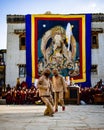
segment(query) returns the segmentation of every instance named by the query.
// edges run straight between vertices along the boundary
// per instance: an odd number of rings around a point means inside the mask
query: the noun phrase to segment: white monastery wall
[[[90,50],[92,51],[92,66],[94,64],[98,65],[98,70],[97,68],[98,72],[96,76],[96,73],[94,76],[92,73],[91,78],[92,86],[96,84],[100,79],[104,80],[104,53],[103,55],[104,51],[104,22],[92,22],[92,28],[102,28],[103,29],[103,33],[98,33],[98,42],[99,48],[98,49],[94,49]]]
[[[26,53],[25,55],[26,51],[24,50],[19,50],[19,35],[14,33],[14,30],[17,29],[25,29],[25,24],[23,23],[24,24],[17,23],[19,24],[8,24],[7,27],[7,55],[6,70],[6,84],[10,84],[11,86],[11,87],[16,85],[16,81],[19,76],[18,65],[19,64],[26,64]],[[22,78],[22,79],[19,80],[21,81],[26,80]]]

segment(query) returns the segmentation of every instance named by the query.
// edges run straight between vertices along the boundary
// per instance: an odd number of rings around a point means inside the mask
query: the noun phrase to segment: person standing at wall
[[[65,82],[64,78],[59,74],[57,69],[53,69],[53,75],[52,80],[54,95],[54,100],[55,104],[54,102],[55,106],[54,104],[55,110],[55,112],[58,112],[58,102],[60,102],[60,104],[62,107],[62,111],[65,111],[64,96],[64,92],[67,92],[67,84]]]
[[[51,73],[50,69],[45,69],[43,72],[42,76],[38,79],[37,86],[38,91],[39,89],[39,97],[41,97],[42,101],[45,103],[46,107],[45,112],[44,110],[44,115],[47,116],[53,116],[54,112],[53,105],[53,101],[51,93],[52,89],[51,88],[51,82],[49,77]]]

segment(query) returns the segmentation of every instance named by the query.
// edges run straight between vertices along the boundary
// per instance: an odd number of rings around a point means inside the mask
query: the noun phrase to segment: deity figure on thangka
[[[41,47],[40,45],[41,52],[43,56],[44,57],[38,58],[38,71],[40,74],[43,69],[44,68],[49,67],[50,69],[57,68],[58,68],[59,72],[64,76],[69,76],[67,75],[74,76],[78,76],[79,74],[80,66],[79,61],[79,57],[77,51],[79,51],[78,48],[78,43],[77,43],[75,38],[72,32],[73,24],[72,26],[69,22],[66,27],[66,29],[61,26],[55,26],[44,33],[44,34],[41,40]]]

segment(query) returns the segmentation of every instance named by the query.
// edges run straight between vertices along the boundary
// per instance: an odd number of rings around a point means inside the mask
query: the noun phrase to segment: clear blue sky
[[[18,14],[24,15],[29,14],[43,14],[47,11],[51,11],[54,14],[69,14],[89,13],[104,13],[104,0],[0,0],[0,49],[6,49],[7,47],[7,30],[6,15],[11,14],[11,15]]]

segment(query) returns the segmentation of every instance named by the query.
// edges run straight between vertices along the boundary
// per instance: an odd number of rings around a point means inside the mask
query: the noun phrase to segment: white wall
[[[96,75],[91,75],[91,79],[92,85],[93,87],[100,79],[104,80],[104,53],[103,55],[104,51],[104,33],[99,33],[98,36],[98,40],[99,48],[97,49],[92,49],[92,65],[95,64],[99,65],[98,66],[98,74]],[[92,28],[103,28],[103,32],[104,30],[104,22],[93,22],[92,24]]]
[[[25,24],[15,24],[11,23],[13,24],[8,24],[7,27],[7,55],[6,70],[6,85],[8,84],[12,85],[10,86],[12,87],[16,85],[16,81],[19,76],[17,63],[18,64],[26,64],[26,54],[25,56],[26,51],[24,50],[19,50],[19,35],[15,34],[14,35],[14,30],[17,29],[25,29]],[[20,81],[26,80],[24,79],[20,79]]]

